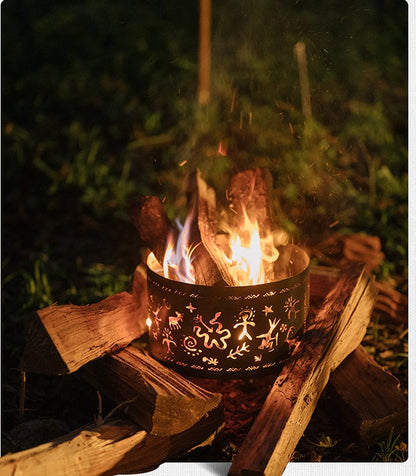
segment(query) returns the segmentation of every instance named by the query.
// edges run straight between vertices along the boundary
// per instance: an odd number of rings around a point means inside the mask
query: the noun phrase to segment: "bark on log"
[[[287,238],[280,242],[274,242],[273,237],[273,233],[275,226],[273,215],[273,209],[271,200],[273,188],[273,182],[271,173],[266,169],[257,168],[243,171],[233,175],[227,194],[230,209],[233,213],[229,217],[232,228],[240,230],[244,230],[247,224],[247,217],[252,224],[257,222],[258,226],[259,236],[263,241],[262,248],[265,253],[272,256],[276,246],[287,244]],[[263,261],[264,270],[265,270],[266,281],[270,282],[281,278],[275,275],[280,270],[276,263]],[[281,235],[287,237],[286,232]]]
[[[5,476],[14,475],[37,476],[51,475],[56,476],[77,476],[87,474],[91,476],[139,473],[154,469],[166,460],[183,454],[195,447],[210,443],[222,424],[222,418],[221,409],[215,409],[192,427],[182,433],[166,437],[159,437],[148,434],[137,425],[125,419],[115,418],[98,427],[93,425],[79,429],[53,441],[21,452],[3,456],[0,460],[0,475]]]
[[[160,436],[165,436],[182,432],[196,423],[207,413],[219,405],[222,398],[220,394],[208,392],[164,366],[148,355],[136,348],[130,346],[125,349],[96,361],[90,363],[81,370],[81,375],[92,385],[118,405],[123,405],[127,415],[149,433]]]
[[[332,267],[322,266],[310,266],[310,295],[311,299],[323,300],[330,291],[336,284],[339,277],[340,270],[336,268]]]
[[[349,355],[331,375],[328,388],[332,396],[338,414],[342,416],[344,422],[364,441],[370,443],[388,436],[393,427],[396,434],[400,433],[405,427],[407,423],[407,401],[401,389],[398,379],[386,371],[367,353],[363,347],[359,346],[353,353]]]
[[[305,333],[298,342],[291,356],[284,365],[282,370],[266,400],[264,405],[242,445],[230,469],[230,475],[254,474],[261,475],[281,475],[284,470],[316,407],[319,398],[329,379],[331,373],[359,344],[365,333],[375,301],[376,292],[373,281],[363,270],[361,266],[355,266],[342,274],[336,286],[328,295],[316,316],[308,325]]]
[[[374,360],[361,345],[353,353],[349,355],[331,375],[328,388],[335,406],[344,424],[356,432],[360,438],[366,442],[370,442],[387,436],[393,426],[398,432],[405,427],[407,420],[407,401],[400,386],[399,381]],[[335,268],[312,266],[310,272],[310,292],[311,300],[321,300],[336,283],[340,271]],[[375,286],[379,292],[376,299],[375,308],[379,310],[380,294],[380,283],[375,282]]]
[[[140,320],[139,316],[147,316],[147,283],[143,266],[138,266],[134,274],[132,290],[116,294],[94,304],[81,306],[73,305],[52,305],[38,311],[29,328],[24,351],[19,367],[24,371],[52,375],[57,375],[67,374],[75,371],[88,362],[127,346],[135,339],[144,334],[148,330],[144,318]]]
[[[380,314],[388,317],[400,323],[404,324],[408,324],[408,298],[393,288],[390,284],[382,282],[376,282],[375,285],[378,291],[375,308]],[[311,297],[316,298],[323,298],[335,284],[340,271],[337,267],[315,266],[311,266],[310,277]]]
[[[241,226],[246,212],[251,221],[258,220],[260,236],[262,237],[272,231],[274,227],[273,213],[271,201],[273,185],[271,173],[266,169],[257,168],[252,170],[245,170],[234,175],[231,179],[230,187],[227,194],[230,208],[234,213],[234,222],[237,227]]]
[[[154,254],[162,266],[165,253],[167,237],[172,233],[176,242],[177,231],[169,219],[159,198],[155,196],[145,196],[131,203],[128,210],[129,216],[139,233],[139,236],[145,246],[149,248]]]

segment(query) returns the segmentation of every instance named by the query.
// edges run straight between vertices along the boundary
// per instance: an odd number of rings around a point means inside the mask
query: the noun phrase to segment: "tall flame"
[[[217,235],[215,249],[209,249],[210,253],[215,262],[225,263],[231,276],[233,285],[241,286],[267,283],[275,280],[274,265],[279,256],[279,252],[276,246],[288,244],[288,235],[282,230],[278,231],[260,230],[257,219],[249,217],[245,209],[243,207],[241,220],[238,227],[230,227],[229,220],[225,219],[219,228],[225,233]],[[167,278],[187,283],[195,284],[195,272],[193,264],[194,252],[201,243],[191,243],[191,229],[197,210],[193,206],[183,225],[176,219],[179,233],[171,232],[168,237],[163,263],[159,264],[154,256],[151,256],[152,268]]]
[[[176,223],[180,231],[176,240],[173,232],[170,233],[167,240],[166,250],[163,262],[163,273],[165,277],[193,284],[195,283],[195,273],[192,265],[193,253],[196,248],[199,244],[194,245],[190,245],[190,231],[193,218],[193,213],[189,213],[183,226],[177,218]]]
[[[228,242],[221,247],[225,259],[229,265],[229,270],[235,281],[239,285],[252,285],[266,283],[274,280],[273,264],[279,256],[279,252],[274,245],[273,232],[266,233],[264,237],[261,237],[258,223],[256,219],[250,220],[245,210],[243,210],[244,218],[243,223],[239,229],[235,230],[229,229],[226,224],[223,228],[228,228]]]

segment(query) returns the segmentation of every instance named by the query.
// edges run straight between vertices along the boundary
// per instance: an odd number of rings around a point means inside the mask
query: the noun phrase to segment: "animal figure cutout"
[[[273,323],[270,318],[269,321],[269,327],[270,325],[268,332],[260,335],[256,336],[258,338],[262,338],[261,345],[257,348],[261,350],[263,349],[267,349],[272,352],[274,345],[278,346],[278,338],[279,334],[277,331],[274,337],[272,337],[273,332],[280,322],[281,319],[277,320],[276,317],[273,321]]]
[[[169,323],[169,328],[172,329],[181,329],[181,324],[179,323],[183,321],[183,314],[176,311],[175,312],[176,316],[170,316],[168,317]]]

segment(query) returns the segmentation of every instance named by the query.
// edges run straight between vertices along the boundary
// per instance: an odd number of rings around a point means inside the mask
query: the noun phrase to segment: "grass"
[[[373,457],[373,461],[388,462],[402,462],[406,461],[407,457],[407,444],[401,439],[401,435],[394,436],[392,430],[388,437],[385,441],[378,442],[376,446],[377,450]]]

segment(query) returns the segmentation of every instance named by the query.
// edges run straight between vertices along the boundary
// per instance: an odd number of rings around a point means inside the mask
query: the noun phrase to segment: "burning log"
[[[234,213],[234,219],[237,227],[241,227],[245,213],[251,221],[257,220],[261,236],[264,236],[273,230],[273,214],[271,200],[273,186],[271,173],[266,169],[257,169],[253,170],[247,170],[237,173],[232,177],[227,196],[230,203],[229,206]]]
[[[139,265],[135,270],[131,292],[122,292],[111,296],[95,304],[81,306],[73,305],[52,305],[38,311],[29,328],[26,344],[20,365],[20,369],[30,372],[53,375],[67,374],[75,371],[85,364],[104,355],[129,345],[131,341],[143,335],[147,330],[145,320],[138,319],[137,316],[147,314],[147,285],[144,268]]]
[[[154,469],[162,463],[167,460],[180,455],[198,446],[209,444],[221,426],[222,422],[221,409],[217,408],[208,414],[193,426],[185,431],[175,435],[161,437],[148,434],[137,425],[125,419],[114,418],[98,427],[94,425],[80,428],[60,438],[28,450],[3,456],[0,460],[0,473],[4,476],[22,474],[26,476],[37,476],[52,475],[57,476],[87,474],[91,476],[122,474],[144,472]]]
[[[235,229],[244,229],[247,219],[252,223],[257,223],[259,236],[263,243],[263,249],[272,259],[274,250],[276,258],[278,255],[274,247],[273,238],[274,223],[272,205],[271,201],[273,186],[271,173],[266,169],[258,168],[254,170],[247,170],[237,173],[232,177],[230,186],[227,196],[230,203],[229,208],[234,214],[232,215]],[[264,263],[265,267],[265,279],[269,282],[276,280],[273,262],[270,258],[270,262]]]
[[[208,392],[182,377],[175,372],[165,367],[149,356],[136,348],[129,346],[123,350],[90,363],[81,369],[81,373],[87,381],[118,405],[124,405],[126,414],[148,432],[158,436],[166,436],[182,432],[195,424],[206,414],[218,406],[221,401],[221,394]]]
[[[365,333],[375,301],[376,291],[372,280],[363,270],[361,266],[356,265],[342,274],[337,284],[328,295],[316,316],[308,325],[305,333],[297,343],[292,355],[286,362],[250,431],[244,441],[230,469],[230,475],[250,474],[279,475],[283,472],[316,407],[319,398],[328,381],[330,374],[359,344]]]
[[[233,276],[230,274],[229,267],[225,260],[222,252],[219,248],[217,243],[216,202],[215,191],[207,185],[207,183],[203,180],[199,171],[196,174],[196,179],[198,194],[198,225],[202,243],[215,263],[224,281],[229,285],[238,285]]]
[[[201,236],[198,224],[198,216],[199,190],[197,178],[197,174],[194,173],[189,176],[187,186],[187,194],[188,208],[190,211],[191,222],[190,227],[190,243],[197,244],[192,254],[192,263],[195,273],[195,284],[199,284],[209,286],[216,285],[224,282],[216,264],[208,251],[202,242]]]
[[[407,401],[401,390],[398,379],[386,371],[367,353],[363,347],[359,346],[355,351],[346,358],[340,366],[333,371],[329,383],[329,389],[331,393],[337,410],[349,427],[358,434],[361,439],[369,443],[388,436],[392,428],[398,433],[405,427],[407,420]]]
[[[175,228],[169,219],[159,198],[154,196],[146,196],[131,203],[128,210],[130,218],[138,231],[143,244],[149,248],[154,254],[158,261],[163,264],[166,248],[166,243],[170,233],[177,235]]]

